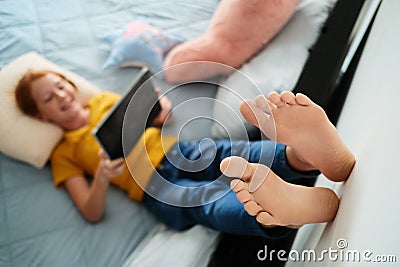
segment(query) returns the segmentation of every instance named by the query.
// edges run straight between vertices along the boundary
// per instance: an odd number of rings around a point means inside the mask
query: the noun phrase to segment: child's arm
[[[90,222],[95,222],[100,221],[104,213],[107,191],[109,184],[109,179],[122,174],[124,170],[123,159],[121,158],[110,161],[103,152],[100,152],[101,160],[94,177],[92,184],[89,184],[85,177],[81,176],[76,176],[67,180],[64,184],[74,203],[84,218]]]

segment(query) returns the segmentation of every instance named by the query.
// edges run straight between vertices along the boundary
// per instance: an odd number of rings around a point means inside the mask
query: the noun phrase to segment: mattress
[[[175,262],[174,266],[205,266],[218,241],[219,233],[199,226],[184,232],[178,232],[168,229],[158,221],[141,205],[129,200],[123,192],[113,187],[109,189],[105,218],[99,223],[91,224],[83,220],[75,208],[66,191],[55,189],[52,182],[50,166],[46,165],[43,169],[37,169],[0,153],[0,266],[84,266],[167,266],[163,264]],[[122,93],[129,87],[132,77],[138,73],[138,69],[134,67],[101,69],[109,53],[109,47],[99,39],[104,34],[123,27],[133,20],[143,18],[156,27],[186,39],[194,38],[205,31],[219,0],[197,0],[193,1],[179,0],[72,0],[68,1],[54,0],[2,0],[0,4],[0,68],[19,56],[33,50],[55,63],[82,76],[101,89]],[[175,87],[159,79],[156,84],[164,92],[170,91],[169,96],[174,106],[179,106],[182,110],[173,114],[174,121],[165,128],[165,133],[178,135],[181,140],[192,140],[212,136],[211,128],[213,107],[212,99],[216,96],[218,80],[212,80],[208,83],[187,84]],[[313,3],[320,3],[320,0],[302,0],[298,12],[308,7],[313,16],[318,16],[318,12],[326,8],[333,0],[326,0],[326,5],[315,5],[320,9],[314,8]],[[307,57],[303,53],[293,70],[299,72]],[[318,18],[314,23],[312,38],[316,38],[322,19]],[[259,60],[253,67],[261,78],[264,74],[258,72],[262,66]],[[308,40],[302,51],[308,51],[313,41]],[[200,118],[194,123],[186,123],[196,116]],[[251,67],[251,62],[244,67]]]
[[[111,186],[108,194],[105,218],[97,224],[91,224],[82,219],[65,190],[54,189],[49,165],[40,170],[0,153],[0,266],[122,266],[132,253],[146,252],[146,244],[157,245],[160,249],[150,258],[155,260],[159,257],[174,261],[178,257],[188,265],[203,267],[217,242],[218,233],[198,226],[187,233],[168,230],[147,211],[143,206],[128,199],[125,193]],[[0,1],[0,68],[18,56],[33,50],[55,63],[82,76],[101,89],[122,93],[129,87],[132,77],[138,73],[138,69],[131,68],[103,70],[102,66],[110,50],[99,37],[104,34],[123,27],[136,18],[146,18],[152,25],[177,34],[186,39],[201,34],[206,28],[218,1],[214,0],[198,1],[116,1],[103,0],[89,1],[84,0],[52,1]],[[194,96],[211,97],[215,94],[215,86],[198,85],[187,89],[186,95],[178,94],[170,96],[174,104]],[[181,241],[190,249],[184,254],[164,253],[160,245],[172,247],[182,237],[186,236],[186,241]],[[200,134],[207,135],[207,130],[200,131],[196,130],[194,136],[187,130],[182,138],[199,138]],[[146,266],[145,258],[135,257],[145,262],[139,266]],[[196,256],[201,254],[204,258],[200,260]],[[163,84],[157,84],[163,88]]]

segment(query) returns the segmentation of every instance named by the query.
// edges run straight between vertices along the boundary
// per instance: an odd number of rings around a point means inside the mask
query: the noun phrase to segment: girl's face
[[[59,76],[51,73],[49,73],[42,77],[33,81],[31,84],[31,93],[39,111],[38,118],[45,121],[51,122],[62,127],[63,128],[77,118],[80,112],[83,108],[76,98],[77,94],[76,89],[70,83]]]

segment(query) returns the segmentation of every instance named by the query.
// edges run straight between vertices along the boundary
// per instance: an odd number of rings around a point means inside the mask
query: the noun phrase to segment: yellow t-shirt
[[[61,187],[64,182],[72,177],[88,175],[94,176],[95,172],[100,161],[99,155],[98,155],[100,147],[92,134],[92,130],[98,123],[108,112],[111,107],[119,100],[120,96],[116,94],[108,92],[104,92],[95,96],[89,101],[88,106],[90,110],[90,116],[89,125],[73,131],[66,132],[63,139],[57,146],[52,154],[51,160],[54,183],[56,187]],[[162,160],[168,151],[176,141],[176,137],[162,137],[159,128],[148,128],[143,135],[127,158],[128,165],[122,175],[112,178],[110,182],[127,191],[130,198],[139,201],[143,198],[143,192],[142,187],[146,186],[154,170]],[[134,180],[129,170],[134,170],[135,178]],[[139,181],[140,187],[135,179]]]

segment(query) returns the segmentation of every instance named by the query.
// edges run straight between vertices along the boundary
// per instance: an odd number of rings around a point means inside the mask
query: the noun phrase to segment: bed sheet
[[[188,266],[204,266],[218,239],[218,233],[199,227],[183,233],[179,233],[164,229],[142,206],[128,200],[125,194],[114,188],[110,188],[105,219],[100,223],[92,225],[82,220],[65,192],[53,188],[49,166],[39,170],[0,154],[0,266],[160,266],[177,258]],[[155,26],[187,39],[194,38],[205,31],[220,0],[72,0],[68,1],[54,0],[1,0],[0,5],[0,68],[19,56],[33,50],[55,63],[82,76],[102,89],[122,93],[129,87],[129,83],[138,72],[136,68],[111,69],[103,70],[101,66],[108,56],[109,48],[100,40],[100,36],[125,26],[134,19],[143,18]],[[166,134],[173,134],[184,140],[190,140],[213,136],[211,132],[214,99],[216,95],[218,79],[212,79],[207,83],[193,83],[174,87],[159,79],[156,84],[171,100],[174,107],[173,121],[164,128]],[[264,78],[263,64],[248,62],[255,66],[257,75]],[[321,0],[303,0],[297,12],[308,6],[310,1],[316,3]],[[180,239],[191,249],[179,254]],[[321,9],[313,9],[311,14],[318,14]],[[246,72],[252,80],[257,80]],[[298,62],[300,67],[305,62]],[[278,56],[275,60],[283,60]]]
[[[0,154],[0,266],[122,266],[132,253],[138,256],[141,249],[145,250],[147,243],[158,245],[153,239],[167,232],[170,240],[179,240],[181,235],[192,237],[182,241],[195,249],[202,247],[204,254],[203,266],[217,241],[218,232],[208,231],[209,239],[196,239],[202,232],[192,233],[168,231],[141,205],[129,200],[125,194],[116,188],[110,188],[104,220],[96,224],[87,223],[81,217],[64,190],[56,190],[53,185],[49,165],[40,170]],[[121,0],[28,0],[22,1],[6,0],[0,2],[0,68],[19,56],[33,50],[55,63],[82,76],[102,89],[122,93],[128,88],[133,76],[139,72],[136,68],[113,69],[105,70],[101,67],[108,55],[110,49],[98,38],[103,34],[123,27],[136,18],[144,18],[153,25],[188,39],[200,34],[205,30],[217,4],[218,0],[187,1]],[[174,105],[194,97],[211,97],[215,95],[216,85],[194,84],[172,90],[169,95]],[[191,130],[184,131],[180,136],[184,139],[193,139],[209,135],[207,121],[203,121]],[[196,266],[191,260],[196,250],[179,256],[191,265]],[[155,254],[172,262],[176,259],[159,249]],[[171,89],[168,84],[159,81],[158,85],[164,91]],[[168,129],[173,132],[178,131],[175,122]],[[186,120],[178,115],[174,116],[176,122]],[[163,246],[168,245],[168,240],[163,240]],[[205,106],[205,110],[211,112],[210,106]]]

